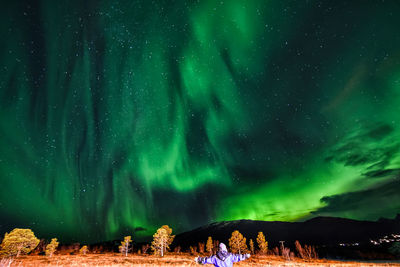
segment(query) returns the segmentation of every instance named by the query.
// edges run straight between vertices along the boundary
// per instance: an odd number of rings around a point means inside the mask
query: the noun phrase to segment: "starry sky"
[[[72,0],[10,0],[1,2],[0,18],[0,234],[16,227],[31,228],[40,238],[58,237],[61,242],[93,242],[120,238],[131,233],[135,239],[151,235],[160,225],[167,224],[177,233],[212,222],[239,219],[301,221],[317,216],[333,216],[364,220],[376,220],[381,217],[392,218],[400,211],[400,24],[400,3],[396,0],[307,1],[259,0],[138,1]]]

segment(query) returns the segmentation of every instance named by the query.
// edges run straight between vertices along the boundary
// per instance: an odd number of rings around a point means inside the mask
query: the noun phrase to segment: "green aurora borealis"
[[[381,217],[393,218],[400,210],[400,47],[400,3],[396,1],[259,1],[253,0],[203,1],[10,1],[2,1],[0,12],[0,171],[0,234],[17,227],[31,228],[40,237],[58,237],[62,241],[100,241],[118,238],[133,233],[134,238],[150,235],[162,224],[169,224],[177,233],[215,221],[245,219],[295,221],[322,215],[375,221]]]

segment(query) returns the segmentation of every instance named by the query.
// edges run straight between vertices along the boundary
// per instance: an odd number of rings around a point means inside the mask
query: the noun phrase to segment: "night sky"
[[[10,0],[0,4],[0,235],[16,227],[30,228],[41,238],[57,237],[62,242],[93,242],[120,238],[131,233],[134,239],[150,235],[163,224],[167,224],[177,233],[217,221],[244,219],[262,220],[301,221],[317,216],[333,216],[364,220],[376,220],[381,217],[392,218],[400,211],[400,1],[288,1],[276,0],[152,1]]]

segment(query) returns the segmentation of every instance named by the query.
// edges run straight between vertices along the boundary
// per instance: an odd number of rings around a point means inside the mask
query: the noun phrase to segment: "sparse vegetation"
[[[82,255],[63,255],[59,253],[51,257],[32,255],[11,259],[4,259],[0,262],[0,266],[5,267],[11,261],[11,266],[37,267],[42,266],[57,266],[61,267],[72,266],[111,266],[115,267],[124,266],[139,266],[143,267],[164,266],[201,266],[195,264],[193,260],[194,256],[187,253],[175,254],[171,253],[163,257],[159,257],[151,255],[145,255],[129,254],[128,257],[121,257],[119,253],[88,254],[84,256]],[[233,266],[247,266],[252,267],[271,266],[282,266],[305,267],[313,266],[316,267],[328,266],[332,267],[371,266],[399,266],[399,264],[391,263],[374,263],[344,262],[340,262],[329,260],[315,260],[306,262],[300,259],[296,258],[289,263],[281,257],[270,255],[255,255],[245,262],[236,264]],[[204,265],[205,267],[211,265]]]
[[[58,243],[57,238],[53,238],[50,243],[46,246],[45,254],[50,257],[54,254],[59,244],[59,241]]]
[[[1,244],[1,254],[8,256],[17,256],[17,257],[21,254],[27,254],[37,247],[40,241],[38,238],[36,238],[32,230],[16,228],[9,233],[6,233],[3,240]]]

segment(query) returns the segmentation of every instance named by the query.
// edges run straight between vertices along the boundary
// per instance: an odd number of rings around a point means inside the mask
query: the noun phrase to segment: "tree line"
[[[41,242],[45,255],[50,257],[54,255],[59,245],[57,238],[53,238],[49,244],[45,245],[35,236],[32,230],[28,229],[21,229],[17,228],[6,234],[0,246],[0,255],[5,256],[18,256],[22,254],[27,254],[34,250]],[[248,254],[246,253],[265,255],[268,253],[268,243],[263,232],[258,232],[256,243],[251,238],[247,246],[247,239],[238,230],[234,230],[228,241],[229,247],[231,252],[237,254]],[[172,233],[172,229],[167,225],[162,225],[154,234],[151,244],[146,244],[136,251],[140,254],[147,254],[150,248],[154,255],[162,257],[168,252],[175,237]],[[217,252],[219,241],[209,236],[206,243],[199,242],[197,246],[189,246],[189,252],[194,255],[198,253],[211,255]],[[305,259],[310,258],[317,258],[317,254],[314,247],[305,245],[303,248],[297,240],[295,244],[298,256]],[[125,236],[118,248],[121,255],[126,256],[133,251],[132,236]],[[295,255],[287,248],[281,247],[281,249],[275,248],[271,253],[282,256],[289,260]],[[78,244],[79,253],[83,255],[89,253],[89,249],[87,245],[81,246]],[[174,250],[175,253],[181,253],[181,247],[177,246]]]

